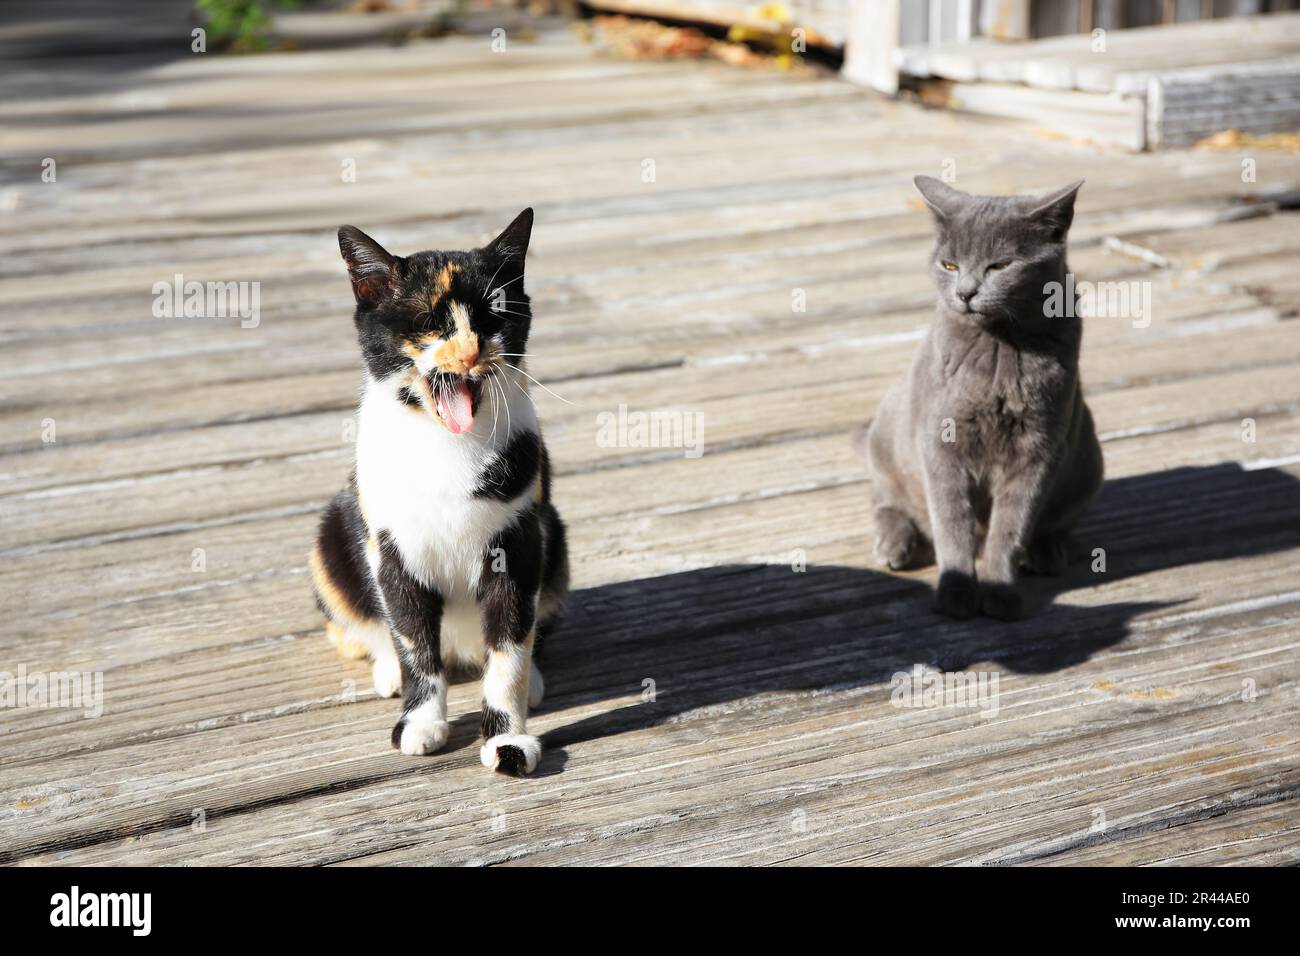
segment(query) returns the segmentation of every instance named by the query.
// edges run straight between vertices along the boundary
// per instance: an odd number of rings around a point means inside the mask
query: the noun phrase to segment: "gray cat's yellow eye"
[[[987,268],[988,271],[1000,270],[1005,268],[1011,263],[1008,261],[999,261],[989,265]]]
[[[957,271],[959,267],[955,263],[948,261],[942,261],[942,266],[948,271]]]

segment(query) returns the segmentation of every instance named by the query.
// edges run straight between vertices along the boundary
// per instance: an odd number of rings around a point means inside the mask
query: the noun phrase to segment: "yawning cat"
[[[310,565],[319,606],[327,618],[327,634],[344,657],[372,659],[375,688],[382,697],[403,693],[402,715],[392,732],[392,744],[406,754],[427,754],[442,748],[448,739],[445,664],[464,663],[483,668],[482,762],[505,773],[531,773],[541,756],[538,738],[526,734],[527,708],[542,701],[543,680],[532,659],[535,647],[557,621],[566,594],[568,575],[564,528],[550,498],[550,471],[523,365],[532,311],[522,283],[534,213],[527,208],[491,244],[469,252],[424,252],[397,258],[353,226],[340,228],[339,241],[356,300],[355,322],[366,371],[357,418],[356,459],[352,482],[325,507]]]
[[[930,262],[939,291],[936,317],[905,378],[888,392],[864,442],[873,487],[877,558],[894,569],[925,563],[932,545],[940,571],[936,608],[953,617],[970,617],[978,610],[1003,620],[1021,617],[1024,599],[1014,584],[1021,566],[1042,573],[1060,574],[1066,563],[1065,537],[1102,483],[1102,454],[1077,375],[1082,326],[1072,307],[1061,317],[1046,303],[1066,281],[1066,239],[1080,182],[1041,198],[971,196],[928,176],[914,180],[934,215],[938,231]]]

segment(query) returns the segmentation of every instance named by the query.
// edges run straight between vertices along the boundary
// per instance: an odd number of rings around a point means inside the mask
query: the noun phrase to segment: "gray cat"
[[[934,555],[941,570],[935,606],[943,614],[963,619],[980,612],[1006,621],[1024,614],[1024,598],[1015,581],[1020,570],[1059,575],[1067,563],[1066,536],[1103,482],[1101,447],[1079,385],[1078,364],[1082,327],[1071,300],[1059,309],[1067,271],[1066,242],[1080,181],[1042,198],[971,196],[926,175],[913,180],[935,216],[938,231],[930,262],[939,292],[935,319],[905,378],[891,388],[865,434],[865,452],[873,484],[877,558],[892,569],[920,566]]]

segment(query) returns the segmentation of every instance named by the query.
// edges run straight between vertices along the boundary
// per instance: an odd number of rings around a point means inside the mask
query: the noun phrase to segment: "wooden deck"
[[[1300,187],[1300,156],[1254,152],[1259,181],[1243,184],[1241,153],[1113,154],[1040,135],[1026,126],[893,104],[839,81],[698,64],[603,61],[561,29],[494,55],[479,37],[401,47],[237,58],[189,57],[104,79],[61,60],[0,80],[1,207],[0,671],[101,673],[103,714],[33,706],[0,710],[0,860],[28,864],[1296,863],[1300,856],[1300,217],[1266,201]],[[387,742],[398,704],[373,698],[365,665],[334,658],[310,596],[304,567],[317,511],[349,471],[348,423],[360,371],[334,229],[355,222],[398,251],[477,243],[529,203],[538,209],[529,283],[534,302],[533,372],[571,405],[538,390],[574,556],[575,610],[548,652],[548,700],[533,721],[549,748],[534,779],[493,777],[477,761],[477,684],[454,685],[452,743],[433,758],[401,757]],[[1072,574],[1039,592],[1040,614],[1015,626],[942,620],[928,610],[933,571],[900,577],[871,567],[868,486],[847,437],[904,367],[930,314],[929,224],[909,180],[955,159],[959,186],[985,193],[1044,188],[1084,177],[1071,261],[1081,278],[1152,282],[1152,323],[1097,318],[1086,330],[1083,373],[1107,454],[1108,486],[1080,529]],[[152,285],[180,273],[189,281],[260,281],[261,320],[154,318]],[[600,446],[596,416],[620,407],[701,413],[706,453]],[[896,707],[891,678],[918,665],[998,677],[997,713],[959,706]],[[57,158],[57,183],[39,180],[45,156]]]

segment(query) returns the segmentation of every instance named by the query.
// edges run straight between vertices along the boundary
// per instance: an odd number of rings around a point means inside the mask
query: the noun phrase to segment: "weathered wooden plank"
[[[1294,865],[1300,860],[1300,834],[1293,809],[1288,802],[1278,802],[1177,823],[1176,842],[1165,828],[1131,835],[1120,841],[1102,838],[1072,851],[1043,861],[1051,865],[1159,866]]]
[[[1256,676],[1262,689],[1295,681],[1294,657],[1282,649],[1263,662],[1246,649],[1231,661],[1203,654],[1188,673],[1169,661],[1120,688],[1103,657],[1094,675],[1079,674],[1064,686],[1041,685],[1021,701],[1018,677],[1006,673],[999,719],[946,709],[899,712],[889,704],[888,687],[868,693],[771,694],[740,708],[693,707],[662,728],[644,703],[619,711],[633,723],[619,735],[586,741],[592,758],[566,768],[560,780],[526,787],[475,777],[467,756],[451,754],[410,772],[395,771],[393,758],[365,759],[366,773],[353,762],[351,780],[377,789],[361,798],[351,788],[300,804],[294,817],[252,806],[250,815],[281,818],[275,850],[293,861],[337,859],[394,847],[409,860],[506,859],[554,844],[558,827],[573,834],[565,850],[593,860],[641,860],[644,854],[607,837],[694,820],[745,824],[756,840],[770,840],[774,832],[741,808],[792,797],[780,817],[803,807],[809,821],[819,821],[818,791],[828,791],[860,808],[858,832],[882,819],[902,822],[925,843],[912,849],[920,859],[974,859],[985,846],[1006,856],[1030,841],[980,840],[970,825],[1021,809],[1051,794],[1055,806],[1034,825],[1044,850],[1063,822],[1086,834],[1094,806],[1110,806],[1112,822],[1130,829],[1140,819],[1162,819],[1176,803],[1205,801],[1216,776],[1240,789],[1239,774],[1267,766],[1286,750],[1231,763],[1222,759],[1243,726],[1294,747],[1294,704],[1268,692],[1254,702],[1223,703],[1240,691],[1242,675]],[[248,832],[269,832],[246,817],[233,826],[217,823],[240,759],[225,757],[226,740],[195,774],[214,826],[199,838],[186,831],[196,791],[175,790],[149,809],[174,826],[138,844],[162,843],[169,854],[247,857]],[[274,758],[275,773],[298,773],[302,785],[324,792],[346,764],[336,754],[327,762]],[[974,816],[942,814],[976,842],[929,838],[915,823],[940,807],[973,802],[984,811]],[[272,754],[312,740],[301,732],[266,740],[255,725],[229,733]],[[412,787],[427,793],[430,774],[444,785],[471,787],[432,808],[413,798]],[[1175,620],[1147,631],[1141,643],[1163,656],[1180,655],[1166,635]],[[1265,771],[1254,782],[1294,786],[1294,751],[1278,779]],[[499,840],[482,833],[500,811],[509,821]],[[1209,633],[1247,635],[1251,630],[1221,619]],[[56,798],[62,805],[110,782],[108,778]],[[1085,757],[1079,753],[1080,727],[1098,746]],[[568,792],[559,820],[551,796],[558,785]],[[318,809],[344,811],[323,831]],[[816,845],[853,852],[852,841],[830,839]],[[553,743],[572,748],[574,730],[558,731]],[[936,768],[945,768],[952,786],[935,787]],[[1029,772],[1007,774],[1004,768],[1029,760]],[[121,850],[106,845],[89,849],[100,858]],[[874,759],[866,772],[853,758],[871,753]],[[576,831],[564,821],[574,815],[583,821]],[[383,829],[363,820],[395,820]],[[1139,796],[1135,780],[1152,781]],[[424,836],[405,852],[413,832]],[[879,831],[864,834],[877,847]],[[267,784],[251,785],[269,798]],[[657,845],[672,844],[663,832]]]
[[[1024,120],[1059,134],[1138,151],[1146,148],[1145,106],[1141,100],[1073,91],[1057,91],[1010,84],[980,83],[954,83],[946,90],[946,101],[949,108],[975,113]]]

